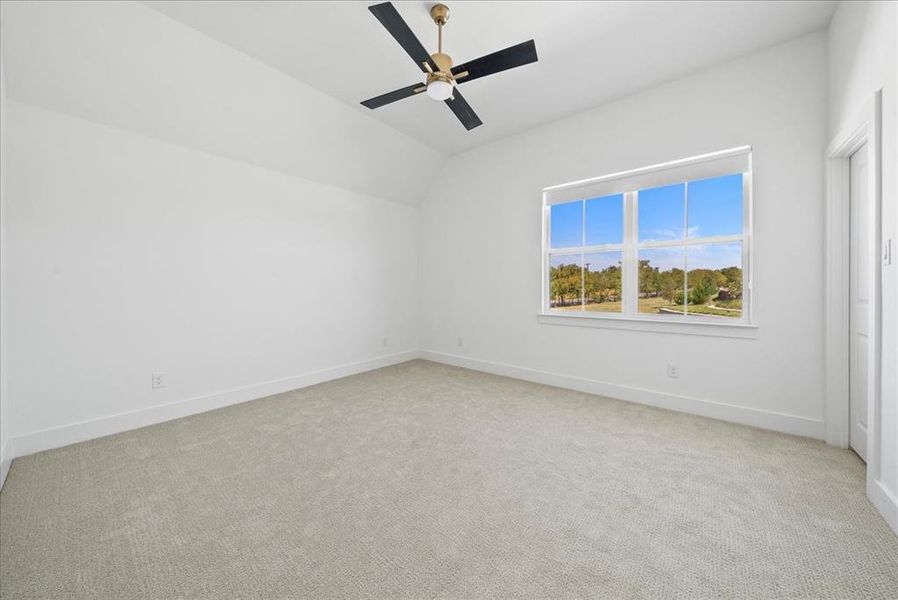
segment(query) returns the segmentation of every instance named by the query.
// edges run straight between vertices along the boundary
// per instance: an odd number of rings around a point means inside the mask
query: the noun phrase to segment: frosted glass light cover
[[[452,85],[446,81],[434,80],[427,87],[427,93],[429,97],[435,100],[442,101],[448,99],[452,94]]]

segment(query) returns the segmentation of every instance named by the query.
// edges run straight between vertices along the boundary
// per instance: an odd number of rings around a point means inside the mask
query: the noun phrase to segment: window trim
[[[749,145],[603,176],[544,188],[542,199],[541,304],[538,316],[541,323],[602,327],[608,325],[616,329],[654,330],[687,333],[724,335],[735,337],[756,337],[752,331],[758,329],[752,312],[753,280],[753,237],[752,150]],[[638,312],[638,251],[647,248],[680,247],[687,249],[689,245],[728,243],[742,243],[743,297],[742,316],[738,319],[722,320],[701,315],[649,314]],[[743,156],[746,166],[740,171],[743,175],[742,234],[688,238],[688,225],[685,239],[638,242],[638,189],[623,190],[613,187],[617,185],[632,185],[641,178],[657,186],[681,183],[698,180],[693,176],[698,172],[704,177],[724,176],[729,164]],[[578,312],[550,309],[550,256],[582,254],[620,250],[622,263],[621,281],[622,313]],[[623,194],[624,235],[622,243],[550,249],[551,205],[581,200],[585,201],[594,197],[590,192],[596,185],[605,186],[609,193]],[[688,194],[683,214],[688,220]],[[713,165],[719,161],[724,166],[716,167],[723,172],[716,172]],[[669,171],[666,178],[658,179],[664,171]],[[575,193],[579,188],[586,188],[582,194]],[[559,190],[563,195],[559,200]]]

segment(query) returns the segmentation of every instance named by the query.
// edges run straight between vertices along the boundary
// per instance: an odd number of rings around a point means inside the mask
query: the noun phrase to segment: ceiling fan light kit
[[[450,80],[444,79],[441,75],[436,74],[432,75],[428,75],[428,82],[426,86],[427,95],[431,98],[438,101],[443,101],[452,97],[453,89],[453,84]]]
[[[435,4],[430,10],[430,15],[438,29],[438,47],[436,53],[429,54],[390,2],[369,6],[369,9],[424,73],[423,84],[415,84],[366,100],[360,103],[371,110],[425,91],[431,99],[445,102],[465,127],[470,130],[483,123],[457,89],[458,84],[537,61],[534,41],[530,40],[454,67],[452,57],[442,52],[442,29],[449,17],[449,8],[444,4]]]

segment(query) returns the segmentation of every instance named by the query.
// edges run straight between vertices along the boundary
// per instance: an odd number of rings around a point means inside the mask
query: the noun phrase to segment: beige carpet
[[[0,597],[5,598],[248,598],[607,597],[870,598],[898,597],[898,540],[864,497],[863,465],[852,453],[807,440],[420,361],[416,361],[286,394],[16,460],[0,497]]]

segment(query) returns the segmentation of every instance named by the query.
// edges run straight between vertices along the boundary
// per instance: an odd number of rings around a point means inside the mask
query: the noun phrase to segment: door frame
[[[871,358],[868,368],[869,398],[867,422],[867,489],[880,478],[881,392],[881,269],[878,258],[881,240],[881,91],[876,91],[828,146],[826,153],[825,268],[825,439],[828,444],[847,448],[849,444],[849,363],[850,173],[850,155],[867,143],[869,164],[868,189],[872,218],[870,237],[875,249],[870,295],[873,302],[870,318]]]

